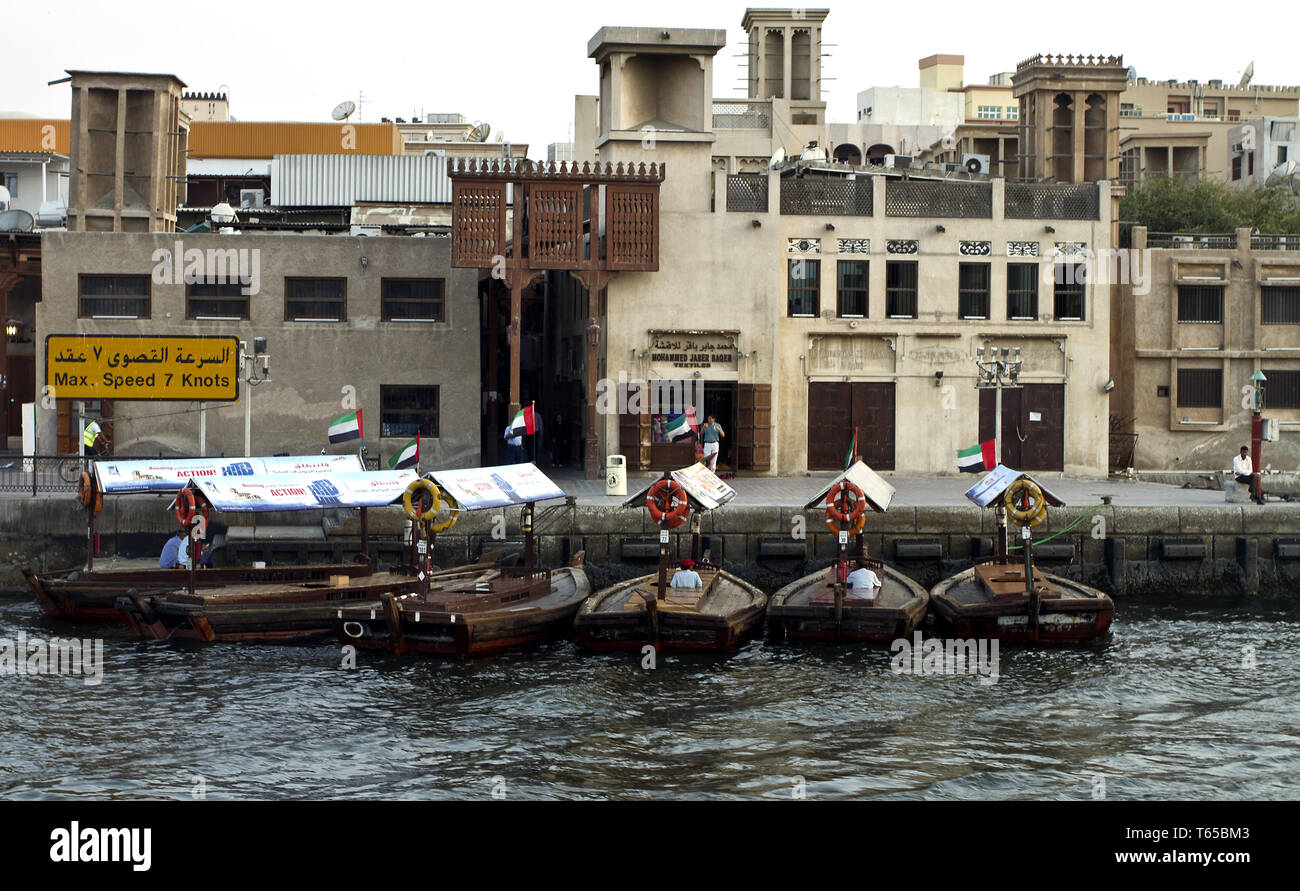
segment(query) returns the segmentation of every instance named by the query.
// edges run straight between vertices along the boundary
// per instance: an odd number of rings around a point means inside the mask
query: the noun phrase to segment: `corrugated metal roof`
[[[2,118],[0,122],[0,151],[19,152],[53,152],[66,156],[70,154],[70,121],[65,119],[17,118]]]
[[[276,206],[308,207],[313,206],[352,206],[359,202],[427,203],[447,204],[451,202],[452,189],[445,158],[437,156],[306,154],[276,155],[272,163],[272,204]]]
[[[190,123],[189,144],[189,158],[214,158],[269,159],[279,154],[332,153],[364,155],[399,155],[403,152],[400,132],[393,123],[368,124],[345,122],[318,123],[300,122],[197,121]]]

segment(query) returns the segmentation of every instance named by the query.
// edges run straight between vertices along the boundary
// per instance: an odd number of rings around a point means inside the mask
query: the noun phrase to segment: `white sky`
[[[726,28],[730,44],[715,59],[714,96],[742,95],[745,40],[740,24],[746,4],[703,0],[521,2],[505,0],[350,3],[230,0],[210,3],[3,0],[0,22],[0,110],[68,117],[69,87],[45,85],[69,68],[175,73],[194,91],[229,90],[234,116],[241,120],[327,120],[336,103],[366,94],[360,118],[366,122],[423,112],[455,112],[490,123],[512,141],[530,143],[530,157],[545,158],[547,142],[568,141],[574,94],[597,92],[597,67],[586,55],[586,42],[602,25]],[[1090,0],[1081,3],[923,2],[832,3],[825,27],[824,85],[830,121],[853,122],[856,92],[872,86],[917,86],[917,60],[934,53],[963,54],[966,83],[981,83],[1036,52],[1120,53],[1143,77],[1235,81],[1253,58],[1256,84],[1300,84],[1300,64],[1294,6],[1277,0],[1242,7],[1206,2],[1149,3],[1144,0]]]

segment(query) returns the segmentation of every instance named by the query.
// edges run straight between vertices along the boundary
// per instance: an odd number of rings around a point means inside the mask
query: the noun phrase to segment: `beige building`
[[[1265,376],[1265,416],[1280,422],[1281,440],[1264,444],[1264,460],[1275,469],[1293,470],[1300,465],[1300,323],[1300,236],[1252,235],[1249,229],[1213,236],[1168,236],[1153,246],[1144,227],[1133,230],[1133,249],[1146,253],[1144,281],[1124,286],[1117,301],[1112,359],[1116,389],[1112,399],[1121,449],[1134,448],[1128,465],[1140,469],[1218,470],[1228,468],[1241,445],[1251,442],[1251,376],[1259,369]]]
[[[191,121],[231,121],[228,94],[221,92],[200,92],[184,91],[181,97],[181,108]]]
[[[1076,257],[1111,245],[1111,200],[1107,183],[1015,185],[987,177],[961,182],[881,174],[878,169],[813,160],[766,168],[775,132],[783,143],[797,124],[781,115],[817,115],[818,94],[790,89],[790,106],[753,94],[743,103],[750,120],[767,126],[721,127],[712,93],[713,57],[725,44],[725,32],[698,29],[602,28],[587,45],[601,75],[592,146],[602,162],[665,162],[668,171],[660,193],[659,271],[618,273],[590,307],[602,328],[600,376],[613,383],[682,381],[729,430],[720,465],[744,471],[786,474],[841,468],[856,427],[861,453],[874,468],[912,473],[955,472],[956,452],[992,435],[992,394],[975,388],[977,346],[1020,348],[1025,388],[1008,392],[1003,428],[1004,459],[1026,469],[1104,475],[1108,421],[1109,289],[1097,289],[1074,274]],[[682,457],[658,438],[653,412],[610,411],[600,425],[602,453],[624,453],[633,468],[667,466]],[[810,10],[764,10],[755,40],[777,31],[795,47]],[[752,85],[788,82],[773,50]],[[580,336],[585,320],[576,320],[565,335]]]
[[[83,406],[88,415],[109,419],[116,455],[241,455],[244,448],[244,401],[252,397],[252,454],[355,450],[357,442],[328,446],[327,424],[354,407],[362,408],[367,450],[385,460],[420,431],[424,467],[470,466],[479,462],[480,426],[477,274],[450,268],[450,238],[316,236],[278,233],[46,233],[43,240],[42,301],[37,304],[35,325],[42,342],[50,334],[235,336],[245,343],[264,336],[271,358],[269,383],[239,386],[239,401],[206,405],[206,443],[201,443],[198,402],[119,402]],[[74,452],[77,405],[60,399],[53,408],[37,407],[38,454]],[[191,285],[177,272],[177,258],[195,250],[203,252],[205,277]],[[44,348],[36,350],[36,380],[46,383]],[[236,267],[252,281],[232,280]]]

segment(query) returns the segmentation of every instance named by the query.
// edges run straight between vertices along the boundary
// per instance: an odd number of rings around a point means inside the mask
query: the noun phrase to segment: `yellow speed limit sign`
[[[46,337],[45,381],[50,396],[57,400],[82,400],[233,401],[238,399],[238,355],[239,341],[237,337],[104,335],[69,335],[51,334]]]

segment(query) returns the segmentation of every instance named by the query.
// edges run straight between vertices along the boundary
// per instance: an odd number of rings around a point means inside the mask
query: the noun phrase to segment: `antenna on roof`
[[[336,105],[331,114],[332,118],[337,121],[345,121],[355,112],[357,107],[355,103],[349,100],[346,100]]]

